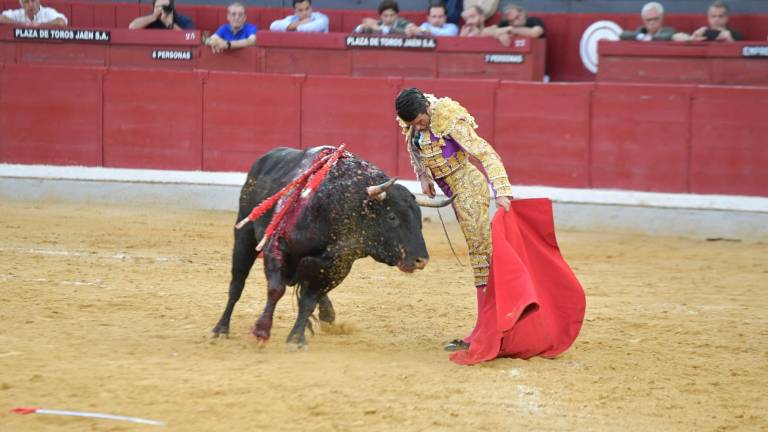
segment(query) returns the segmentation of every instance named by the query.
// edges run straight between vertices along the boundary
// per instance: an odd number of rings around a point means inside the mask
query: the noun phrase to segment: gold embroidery
[[[488,209],[490,196],[485,178],[474,165],[467,163],[462,166],[452,174],[443,179],[456,195],[453,207],[468,246],[470,261],[473,270],[475,286],[487,284],[491,251],[491,245],[489,215]]]

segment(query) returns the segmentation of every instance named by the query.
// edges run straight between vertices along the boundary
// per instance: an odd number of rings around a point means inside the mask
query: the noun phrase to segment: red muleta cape
[[[575,340],[581,328],[585,311],[585,297],[583,289],[570,268],[560,254],[555,235],[551,201],[547,199],[512,200],[510,211],[499,209],[492,220],[492,251],[489,279],[483,304],[479,307],[479,325],[469,349],[451,354],[450,359],[457,364],[470,365],[500,357],[527,358],[539,355],[545,357],[555,357],[565,351]]]

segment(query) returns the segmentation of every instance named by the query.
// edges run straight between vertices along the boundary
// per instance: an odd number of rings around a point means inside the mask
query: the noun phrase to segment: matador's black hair
[[[396,98],[395,106],[398,116],[403,120],[407,122],[413,121],[420,114],[425,113],[428,105],[428,101],[422,92],[415,88],[409,88],[402,91]]]

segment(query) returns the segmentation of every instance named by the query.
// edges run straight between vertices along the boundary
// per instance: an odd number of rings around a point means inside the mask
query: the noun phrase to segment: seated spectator
[[[223,25],[206,41],[206,45],[210,46],[214,53],[219,53],[224,50],[244,48],[256,44],[256,38],[257,28],[254,24],[246,23],[246,17],[245,8],[240,2],[233,2],[227,8],[227,18],[228,24]]]
[[[678,33],[673,36],[673,40],[680,41],[720,41],[731,42],[743,40],[743,36],[731,28],[727,25],[729,17],[728,15],[729,9],[727,4],[722,0],[716,0],[710,4],[707,14],[708,26],[701,27],[691,34],[682,33]]]
[[[484,19],[486,20],[495,14],[498,8],[499,4],[499,0],[463,0],[463,7],[465,12],[475,6],[479,6],[483,11]]]
[[[180,30],[187,30],[195,28],[193,22],[187,17],[175,11],[175,4],[174,0],[153,0],[153,12],[149,15],[140,17],[133,20],[129,25],[129,29],[157,29]]]
[[[486,28],[483,32],[484,35],[488,35],[496,37],[503,46],[510,46],[512,38],[516,37],[539,38],[545,37],[545,30],[543,21],[539,18],[535,17],[528,17],[527,13],[523,7],[515,4],[508,4],[504,9],[504,18],[496,25]]]
[[[276,31],[283,32],[287,31],[308,32],[320,32],[327,33],[329,26],[329,20],[327,16],[319,12],[312,12],[311,0],[293,0],[293,5],[295,14],[288,16],[283,19],[274,21],[270,26],[270,31]]]
[[[418,27],[414,24],[412,24],[406,28],[406,35],[411,36],[457,36],[459,32],[458,28],[454,23],[447,23],[446,6],[441,2],[432,4],[428,9],[427,22],[425,22]]]
[[[0,17],[0,24],[23,24],[35,26],[66,26],[68,22],[67,18],[53,8],[41,6],[40,0],[20,0],[21,9],[11,9],[4,11]]]
[[[372,18],[364,18],[359,26],[355,29],[355,33],[395,34],[405,34],[406,28],[412,23],[404,18],[399,17],[399,8],[398,3],[394,0],[382,0],[378,6],[379,20]]]
[[[463,37],[482,36],[483,34],[485,20],[482,8],[477,5],[465,10],[462,14],[462,18],[465,23],[462,27],[459,35]]]
[[[619,39],[623,40],[656,41],[671,41],[675,33],[674,28],[662,26],[663,20],[664,8],[660,3],[654,2],[649,2],[642,7],[641,16],[644,25],[633,31],[624,30],[621,34]]]

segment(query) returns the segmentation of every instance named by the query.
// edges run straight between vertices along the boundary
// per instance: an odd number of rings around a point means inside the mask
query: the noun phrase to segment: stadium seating
[[[640,24],[637,13],[561,13],[531,13],[542,18],[547,26],[547,51],[546,70],[551,79],[559,81],[581,81],[594,79],[594,75],[582,66],[579,54],[579,42],[582,34],[589,25],[598,20],[612,20],[624,28],[634,28]],[[58,1],[45,3],[70,16],[70,25],[75,27],[118,28],[127,28],[129,22],[140,15],[149,13],[149,5],[133,3],[96,3]],[[179,11],[191,17],[201,31],[210,33],[215,31],[219,25],[225,23],[225,7],[221,5],[179,5]],[[742,32],[750,40],[765,41],[768,30],[768,14],[737,14],[731,17],[731,25]],[[330,17],[330,32],[350,32],[359,24],[362,17],[375,15],[375,9],[369,10],[345,10],[339,9],[321,10]],[[247,7],[247,14],[250,21],[258,25],[259,29],[266,30],[272,21],[292,13],[290,8]],[[688,33],[704,23],[706,17],[702,14],[668,14],[665,23]],[[404,11],[401,15],[418,23],[424,22],[424,13],[420,11]],[[4,0],[5,8],[18,8],[18,2],[14,0]],[[498,14],[489,20],[489,24],[498,20]]]

